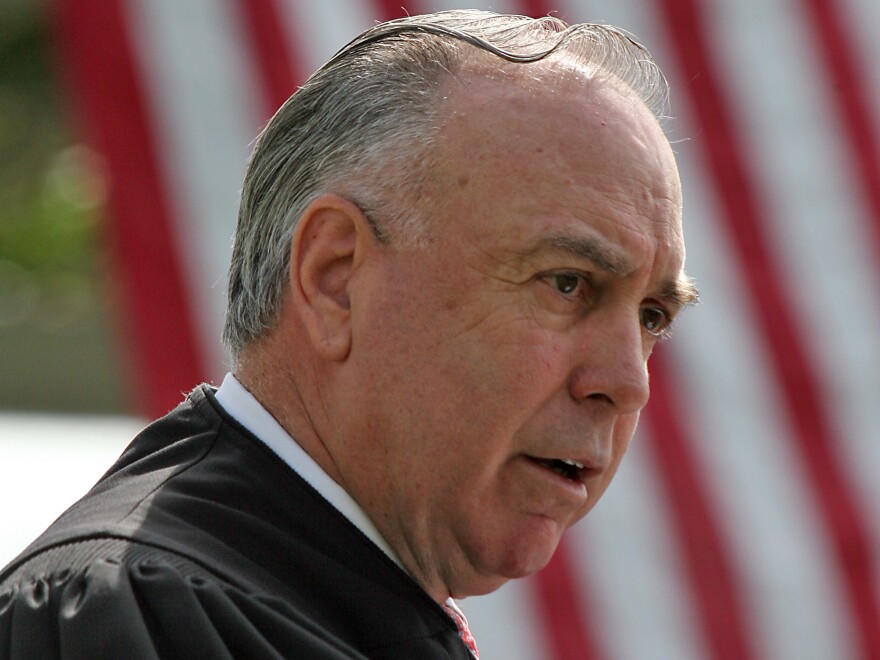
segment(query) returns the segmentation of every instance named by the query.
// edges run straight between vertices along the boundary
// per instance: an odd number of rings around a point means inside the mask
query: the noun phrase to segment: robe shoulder
[[[419,585],[270,449],[226,414],[207,386],[199,387],[175,410],[142,430],[100,482],[0,573],[0,658],[300,658],[470,658],[453,622]]]
[[[307,614],[274,597],[250,594],[228,584],[193,563],[172,554],[107,540],[82,542],[50,550],[22,565],[0,585],[0,660],[135,658],[298,658],[366,658],[311,621]]]

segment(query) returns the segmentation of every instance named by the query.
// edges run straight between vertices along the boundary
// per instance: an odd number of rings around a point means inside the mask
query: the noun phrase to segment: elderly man
[[[490,592],[507,580],[532,574],[548,563],[564,531],[589,511],[605,491],[626,451],[649,392],[647,360],[679,311],[697,296],[683,271],[680,186],[674,159],[657,119],[665,93],[663,79],[645,51],[615,28],[460,11],[408,18],[372,27],[340,52],[285,103],[261,135],[245,180],[231,271],[225,339],[235,366],[218,390],[202,385],[175,410],[143,431],[103,479],[3,573],[0,589],[0,652],[12,657],[275,657],[466,658],[477,650],[453,599]]]

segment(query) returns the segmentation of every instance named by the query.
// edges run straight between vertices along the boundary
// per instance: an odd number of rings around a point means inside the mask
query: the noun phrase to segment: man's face
[[[413,575],[436,598],[489,592],[510,578],[528,575],[548,563],[564,530],[588,513],[608,486],[626,450],[648,396],[647,359],[663,328],[679,309],[684,251],[680,225],[680,186],[670,147],[650,113],[627,93],[609,82],[509,83],[471,75],[451,85],[449,118],[442,130],[433,177],[420,203],[429,224],[427,244],[419,247],[381,246],[364,263],[352,309],[351,391],[358,392],[346,413],[350,443],[345,460],[346,484]]]

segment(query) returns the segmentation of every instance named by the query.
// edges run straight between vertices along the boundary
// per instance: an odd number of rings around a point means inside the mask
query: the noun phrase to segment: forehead
[[[518,243],[537,231],[602,231],[613,241],[621,240],[671,243],[682,252],[680,224],[680,182],[671,149],[654,116],[635,95],[613,79],[591,78],[570,69],[562,75],[549,75],[546,69],[516,64],[516,74],[507,70],[490,75],[472,72],[451,79],[442,110],[445,118],[434,155],[435,166],[425,193],[429,216],[443,216],[444,224],[468,223],[457,231],[501,233],[500,240]]]

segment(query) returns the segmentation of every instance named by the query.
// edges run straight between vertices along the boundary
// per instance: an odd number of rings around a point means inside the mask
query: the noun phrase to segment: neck
[[[313,371],[307,363],[301,363],[284,366],[284,362],[273,355],[273,351],[267,346],[252,346],[245,349],[234,372],[236,378],[273,417],[290,436],[295,438],[297,442],[328,475],[342,487],[346,488],[344,481],[328,447],[324,442],[322,430],[327,426],[321,422],[327,417],[313,404],[312,399],[307,393],[316,389],[308,385],[312,380]]]

